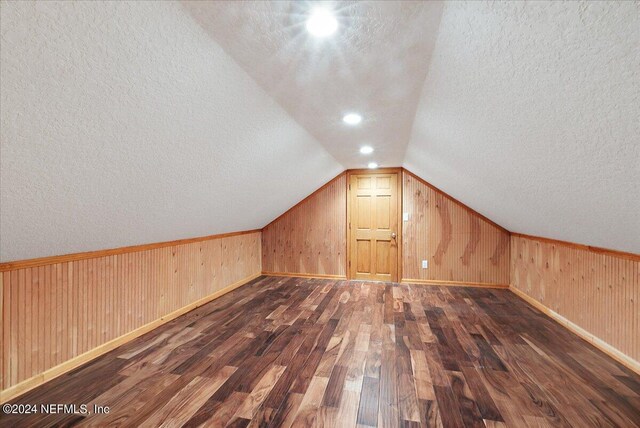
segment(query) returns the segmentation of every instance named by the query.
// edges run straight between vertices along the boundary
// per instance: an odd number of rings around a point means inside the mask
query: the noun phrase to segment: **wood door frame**
[[[346,171],[346,194],[347,198],[346,211],[346,251],[345,260],[346,276],[347,280],[352,280],[350,265],[349,265],[351,254],[350,230],[349,226],[351,211],[351,197],[350,190],[351,176],[356,175],[370,175],[397,174],[397,189],[398,197],[397,203],[398,207],[397,211],[398,219],[397,226],[398,224],[397,239],[397,276],[396,280],[399,284],[402,278],[402,234],[403,224],[402,220],[403,214],[403,167],[388,167],[390,168],[368,169],[350,169]]]

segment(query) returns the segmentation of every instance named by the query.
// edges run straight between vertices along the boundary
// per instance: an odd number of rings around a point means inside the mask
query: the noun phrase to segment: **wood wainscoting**
[[[94,257],[86,258],[81,254],[49,258],[50,264],[20,263],[4,264],[0,277],[2,336],[1,370],[2,402],[22,393],[53,378],[249,281],[261,274],[261,231],[248,231],[198,239],[135,247],[129,252],[114,250],[91,253]]]
[[[487,285],[509,287],[509,232],[408,171],[403,170],[403,212],[408,214],[408,220],[403,222],[403,277],[405,282],[441,284],[451,282],[469,285]],[[428,269],[421,268],[422,260],[428,260]]]
[[[583,338],[640,374],[640,263],[640,256],[607,251],[574,244],[514,234],[511,238],[511,287],[513,291]]]
[[[344,171],[262,229],[262,266],[265,274],[301,274],[299,276],[346,277],[346,174]]]

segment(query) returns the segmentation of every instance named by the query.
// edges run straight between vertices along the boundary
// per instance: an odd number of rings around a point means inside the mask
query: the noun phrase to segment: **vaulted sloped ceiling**
[[[371,159],[386,167],[401,164],[512,231],[623,250],[640,252],[640,79],[639,2],[324,2],[334,9],[341,26],[334,37],[318,40],[307,35],[303,24],[314,2],[184,2],[185,9],[251,76],[346,167],[363,167]],[[342,113],[352,110],[362,112],[366,121],[358,128],[347,128],[340,121]],[[358,154],[358,147],[370,143],[376,150],[370,158]]]
[[[250,78],[193,20],[177,2],[3,2],[1,8],[0,129],[1,135],[0,258],[4,261],[171,240],[261,227],[344,169],[325,149]]]
[[[405,160],[406,167],[511,231],[640,253],[640,2],[450,2],[444,8],[437,41],[421,98]]]
[[[407,1],[350,1],[328,2],[291,1],[225,2],[183,1],[183,5],[208,34],[215,40],[294,118],[314,135],[338,161],[348,168],[361,168],[374,159],[382,166],[399,166],[402,162],[437,33],[442,6],[441,2]],[[329,38],[315,38],[306,31],[305,20],[318,4],[334,11],[339,24],[338,31]],[[364,116],[361,126],[351,128],[342,123],[343,114],[356,110]],[[375,155],[371,157],[361,156],[359,147],[366,144],[375,147]]]
[[[370,159],[385,167],[403,165],[509,230],[640,253],[640,6],[638,2],[481,2],[362,1],[322,2],[336,11],[340,26],[335,36],[320,40],[308,36],[303,23],[316,2],[132,2],[1,2],[0,127],[1,156],[0,257],[2,261],[154,242],[261,227],[345,168],[364,167]],[[365,118],[360,127],[348,128],[340,121],[343,113],[359,110]],[[362,144],[372,145],[376,152],[366,157],[357,151]]]

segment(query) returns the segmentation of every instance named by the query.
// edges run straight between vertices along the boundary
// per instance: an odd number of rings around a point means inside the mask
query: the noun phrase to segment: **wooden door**
[[[398,173],[393,173],[366,173],[350,175],[349,186],[349,222],[348,226],[349,240],[349,259],[348,266],[350,279],[356,279],[398,282],[399,214]]]

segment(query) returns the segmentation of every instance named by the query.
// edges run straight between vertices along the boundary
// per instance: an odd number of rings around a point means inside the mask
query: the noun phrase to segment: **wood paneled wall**
[[[509,285],[509,233],[403,170],[403,211],[409,213],[409,222],[403,222],[402,237],[402,279],[409,280],[443,282],[447,281],[480,284]],[[262,263],[264,272],[271,273],[340,276],[346,276],[346,179],[343,173],[331,181],[263,229],[262,244]],[[429,269],[421,269],[421,260],[429,260]]]
[[[342,173],[281,216],[262,230],[262,268],[265,273],[279,273],[336,276],[344,277],[346,273],[346,174]]]
[[[523,293],[566,320],[634,360],[637,371],[640,359],[640,260],[632,258],[603,253],[572,245],[513,235],[511,239],[511,274],[512,286],[518,294]]]
[[[430,281],[445,281],[505,285],[509,285],[509,232],[493,224],[479,215],[406,171],[403,171],[403,212],[409,214],[409,220],[403,222],[403,278],[407,281],[415,280]],[[422,260],[428,260],[428,269],[421,269]]]
[[[257,231],[184,244],[18,269],[0,272],[0,287],[2,331],[2,389],[6,390],[26,381],[33,386],[45,380],[42,374],[98,347],[161,319],[230,286],[234,286],[261,274],[261,232]]]

